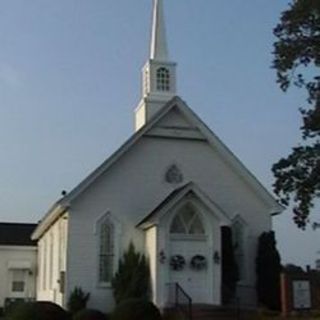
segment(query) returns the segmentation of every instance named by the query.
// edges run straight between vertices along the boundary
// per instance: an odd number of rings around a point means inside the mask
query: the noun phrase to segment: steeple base
[[[151,97],[153,98],[147,97],[143,98],[138,106],[135,111],[135,131],[137,131],[147,123],[165,104],[175,96],[173,95],[168,95],[164,97],[163,94],[162,96],[156,97]]]
[[[142,98],[138,106],[135,111],[135,130],[137,131],[147,123],[164,105],[176,95],[176,63],[170,61],[168,57],[163,8],[162,0],[154,0],[154,8],[151,45],[151,53],[150,57],[145,64],[142,70]]]

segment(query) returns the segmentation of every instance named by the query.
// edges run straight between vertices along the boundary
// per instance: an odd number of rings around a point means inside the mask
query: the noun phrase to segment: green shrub
[[[75,287],[73,291],[71,293],[69,297],[68,304],[68,310],[73,314],[74,314],[86,308],[87,303],[90,297],[90,293],[86,293],[79,287]]]
[[[108,317],[100,311],[91,309],[83,309],[74,315],[73,320],[108,320]]]
[[[34,302],[22,303],[18,304],[6,317],[7,320],[65,320],[70,320],[70,315],[63,309],[59,306],[53,303],[49,302],[41,301]]]
[[[119,267],[112,281],[113,293],[117,305],[122,301],[133,298],[139,298],[148,300],[150,293],[150,275],[148,262],[145,256],[135,251],[134,245],[131,242],[128,249],[124,254],[123,258],[119,261]]]
[[[144,299],[128,299],[128,300],[121,302],[115,309],[112,315],[111,320],[162,320],[161,315],[157,307],[151,302]]]
[[[258,301],[264,306],[272,310],[280,310],[280,274],[282,269],[280,260],[280,256],[278,251],[276,245],[275,235],[273,231],[262,233],[259,238],[258,249],[256,260],[257,288]]]

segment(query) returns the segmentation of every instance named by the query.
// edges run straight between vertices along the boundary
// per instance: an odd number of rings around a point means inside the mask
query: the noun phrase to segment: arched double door
[[[188,202],[176,211],[169,225],[169,234],[170,250],[169,277],[171,283],[178,283],[191,298],[194,303],[210,303],[210,272],[212,272],[212,264],[209,258],[209,252],[208,233],[209,227],[205,225],[204,219],[203,215],[199,212],[194,204]]]

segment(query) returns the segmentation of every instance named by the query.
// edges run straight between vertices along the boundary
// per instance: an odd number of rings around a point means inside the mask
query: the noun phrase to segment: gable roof
[[[168,102],[141,128],[130,137],[126,142],[98,167],[81,182],[63,198],[56,203],[47,213],[45,217],[40,223],[33,236],[34,239],[38,238],[45,230],[48,224],[48,220],[53,221],[64,211],[69,207],[73,200],[79,196],[83,192],[98,178],[105,172],[137,142],[142,136],[147,135],[150,130],[154,127],[156,123],[169,113],[172,109],[177,108],[192,125],[197,128],[204,138],[224,159],[252,188],[256,193],[270,208],[270,215],[280,214],[284,208],[276,202],[274,198],[267,190],[257,179],[242,163],[205,124],[187,105],[180,97],[176,96]]]
[[[220,218],[221,222],[229,224],[231,221],[230,217],[228,217],[227,213],[222,210],[222,208],[211,199],[193,182],[190,182],[185,185],[174,190],[160,203],[142,220],[136,226],[144,229],[149,227],[157,223],[158,219],[177,203],[182,199],[190,194],[201,200],[206,206],[212,210],[212,212]]]
[[[15,223],[0,223],[0,245],[11,246],[36,246],[36,241],[31,241],[31,236],[32,232],[36,229],[37,224]]]

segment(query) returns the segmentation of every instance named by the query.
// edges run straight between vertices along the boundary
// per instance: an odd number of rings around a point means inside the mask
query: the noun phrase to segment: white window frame
[[[95,226],[95,231],[97,242],[96,240],[97,246],[97,253],[96,257],[97,264],[96,268],[97,272],[97,287],[111,288],[111,282],[112,278],[111,279],[108,281],[101,281],[100,276],[100,265],[101,233],[101,228],[104,223],[111,223],[113,230],[113,251],[112,256],[113,254],[112,269],[112,277],[117,270],[118,262],[119,253],[118,255],[119,245],[118,243],[119,225],[118,223],[109,212],[107,212],[100,217],[97,222]]]
[[[183,201],[174,211],[174,213],[169,221],[168,230],[170,237],[170,239],[175,240],[175,239],[182,240],[193,240],[202,241],[207,239],[208,235],[206,228],[206,225],[205,218],[202,213],[198,206],[193,201],[187,200],[189,201]],[[189,205],[192,207],[195,212],[195,213],[199,218],[202,224],[205,233],[201,234],[179,233],[172,233],[171,231],[171,227],[174,220],[177,216],[181,214],[182,210]]]
[[[10,297],[13,298],[26,298],[27,288],[28,283],[27,282],[28,270],[24,269],[11,269],[10,272],[10,279],[9,286]],[[23,282],[24,284],[23,291],[14,291],[13,288],[13,284],[15,281],[15,274],[17,272],[21,272],[22,274],[22,279],[20,282]],[[17,282],[19,282],[20,281],[16,281]]]
[[[156,71],[156,85],[157,91],[165,92],[169,92],[171,87],[171,80],[170,71],[168,68],[164,67],[158,67]]]

